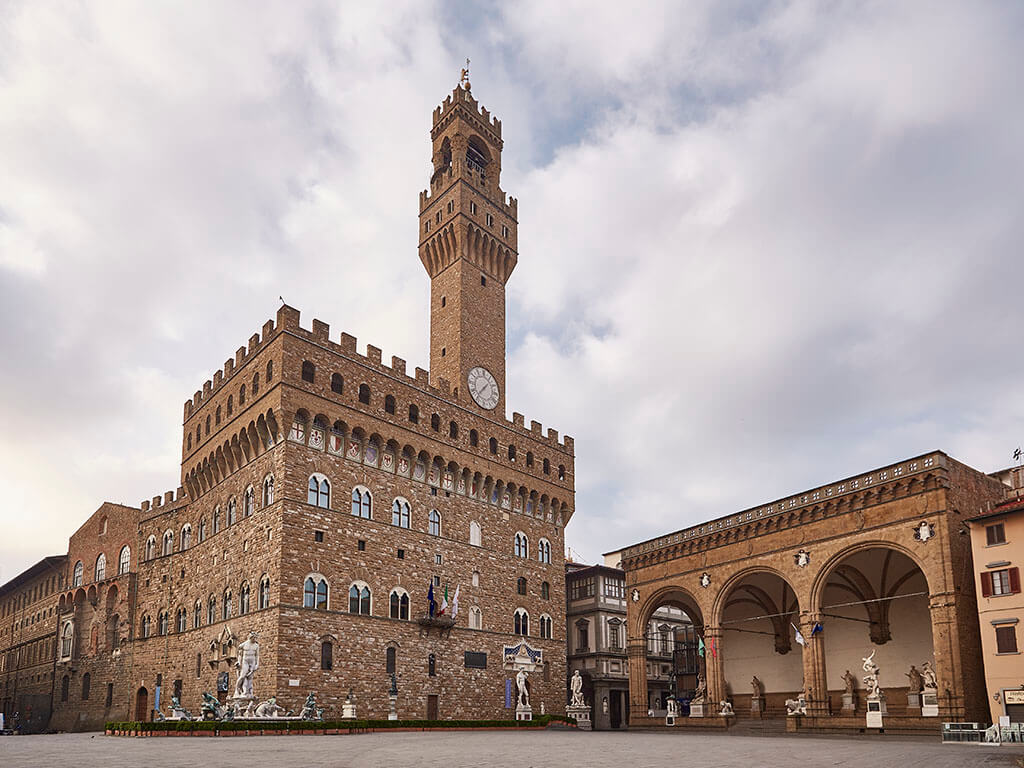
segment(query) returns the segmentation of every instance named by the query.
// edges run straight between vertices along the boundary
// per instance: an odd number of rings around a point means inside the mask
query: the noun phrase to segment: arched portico
[[[631,718],[646,716],[650,705],[648,696],[649,686],[648,669],[651,646],[648,630],[656,613],[661,609],[667,607],[678,609],[689,619],[695,632],[702,635],[704,631],[704,614],[707,606],[702,607],[694,594],[685,588],[674,586],[666,586],[646,599],[641,608],[631,615],[627,647],[630,681],[630,704]]]

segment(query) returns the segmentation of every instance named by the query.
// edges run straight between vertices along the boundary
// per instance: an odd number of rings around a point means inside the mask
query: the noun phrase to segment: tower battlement
[[[494,138],[501,142],[501,121],[495,117],[472,96],[469,88],[464,88],[459,84],[440,106],[436,107],[433,113],[432,128],[432,136],[446,125],[449,117],[458,111],[471,115],[479,125],[479,127],[492,133]]]

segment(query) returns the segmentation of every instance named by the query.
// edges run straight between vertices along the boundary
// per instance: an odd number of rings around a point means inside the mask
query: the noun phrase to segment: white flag
[[[806,646],[806,641],[799,629],[796,625],[791,623],[795,631],[795,639],[798,644],[802,646]]]
[[[456,618],[458,611],[458,600],[460,585],[458,585],[452,601],[451,616],[453,620]]]

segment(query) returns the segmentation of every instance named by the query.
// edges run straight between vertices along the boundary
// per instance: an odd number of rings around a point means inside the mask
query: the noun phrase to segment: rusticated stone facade
[[[225,671],[232,690],[236,676],[218,639],[227,627],[240,640],[252,629],[258,633],[262,659],[254,683],[256,694],[297,711],[309,690],[314,692],[334,718],[351,690],[361,717],[387,717],[392,668],[398,688],[397,713],[401,718],[510,718],[501,648],[524,639],[544,652],[545,667],[530,677],[534,711],[560,712],[565,702],[565,626],[564,529],[574,507],[574,441],[517,414],[504,418],[505,282],[515,265],[515,200],[507,204],[499,186],[500,124],[479,107],[465,84],[434,115],[435,174],[421,200],[421,229],[440,211],[452,240],[421,238],[420,255],[432,282],[431,359],[436,371],[407,373],[400,357],[383,364],[380,350],[368,345],[363,355],[347,333],[332,341],[328,325],[318,320],[303,329],[298,311],[285,305],[185,404],[180,488],[131,508],[106,503],[72,536],[46,631],[55,694],[50,728],[92,729],[111,719],[149,719],[177,693],[185,707],[198,712],[203,691],[215,693]],[[430,582],[438,604],[458,594],[458,614],[451,629],[423,625]],[[497,404],[472,396],[466,376],[475,367],[487,368],[498,387]],[[97,574],[96,559],[103,553],[106,568]],[[127,567],[121,572],[120,557],[127,546]],[[457,153],[437,156],[443,145]]]

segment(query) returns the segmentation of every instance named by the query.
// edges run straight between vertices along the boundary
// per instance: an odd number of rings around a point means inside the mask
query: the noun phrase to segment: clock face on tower
[[[490,410],[497,405],[499,397],[498,385],[493,375],[485,368],[477,366],[471,369],[468,373],[467,380],[469,391],[473,399],[480,407]]]

